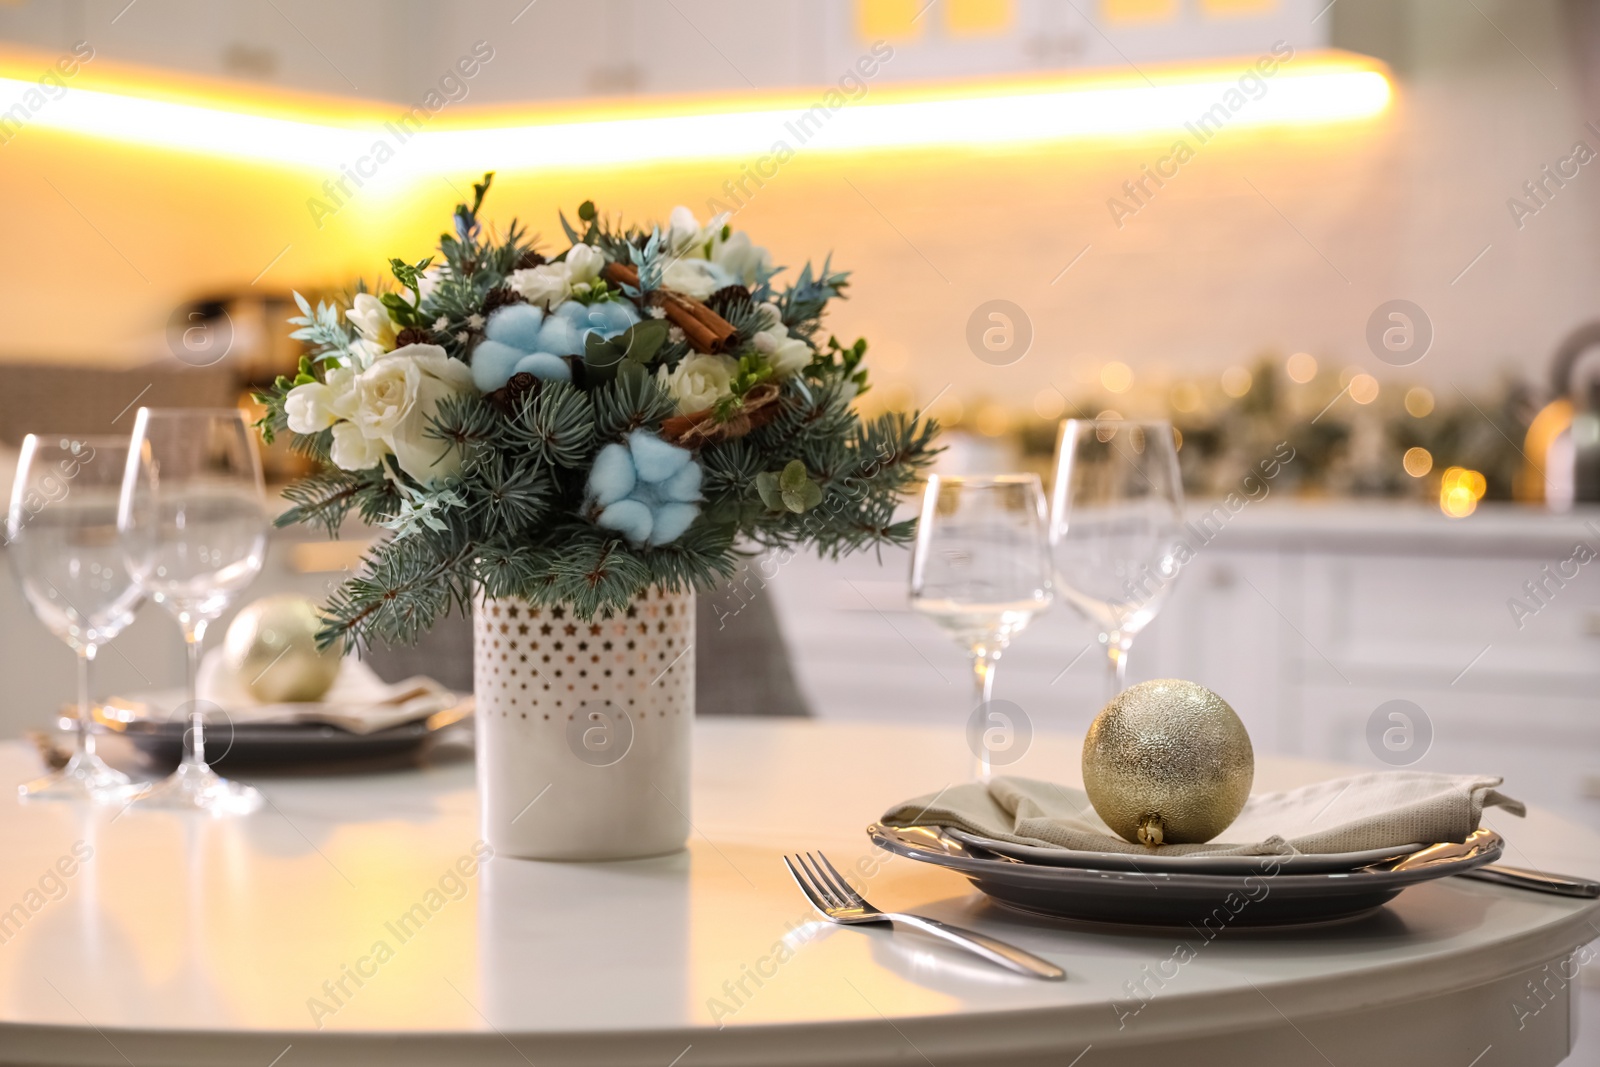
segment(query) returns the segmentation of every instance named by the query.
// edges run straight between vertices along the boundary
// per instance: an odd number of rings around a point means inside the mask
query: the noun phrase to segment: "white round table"
[[[596,1064],[677,1067],[825,1064],[1278,1065],[1553,1065],[1569,1049],[1575,948],[1600,935],[1600,905],[1452,878],[1410,889],[1378,913],[1349,923],[1277,933],[1230,930],[1207,944],[1196,930],[1129,930],[1031,920],[988,903],[958,876],[873,851],[862,829],[891,803],[964,777],[969,758],[956,730],[859,724],[704,720],[698,724],[692,847],[678,856],[613,864],[563,865],[479,857],[471,762],[359,776],[254,778],[271,803],[242,820],[0,800],[0,1064],[300,1066],[319,1064]],[[874,903],[928,913],[1014,941],[1064,966],[1069,979],[1055,984],[1016,977],[911,932],[820,925],[779,863],[782,852],[822,847],[863,874]],[[1508,862],[1600,877],[1600,839],[1537,810],[1522,821],[1495,811],[1489,820],[1512,844]],[[1077,781],[1077,739],[1040,736],[1016,772]],[[1340,768],[1264,757],[1255,784],[1272,790],[1340,773]],[[0,784],[36,773],[37,757],[19,743],[0,744]],[[1179,943],[1192,945],[1193,960],[1171,967]]]

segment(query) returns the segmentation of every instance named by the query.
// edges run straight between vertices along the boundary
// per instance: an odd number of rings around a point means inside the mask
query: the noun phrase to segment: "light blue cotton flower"
[[[597,525],[617,532],[634,545],[656,547],[673,542],[684,533],[698,515],[702,469],[688,450],[675,446],[646,431],[637,430],[628,435],[626,442],[606,445],[595,458],[586,487],[591,504],[598,508]]]
[[[572,373],[566,357],[583,355],[586,334],[596,333],[607,340],[618,335],[640,320],[636,311],[627,302],[607,301],[588,306],[569,300],[549,314],[532,304],[511,304],[491,313],[485,327],[486,338],[472,352],[473,383],[484,393],[500,388],[516,373],[527,372],[542,380],[571,381]]]

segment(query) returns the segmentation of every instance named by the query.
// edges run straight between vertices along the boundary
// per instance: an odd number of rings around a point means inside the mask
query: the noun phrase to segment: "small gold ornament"
[[[1168,679],[1148,681],[1131,687],[1112,700],[1091,723],[1083,748],[1082,767],[1085,790],[1098,815],[1123,839],[1153,847],[1163,844],[1202,843],[1215,838],[1236,819],[1250,794],[1254,771],[1253,748],[1245,727],[1231,707],[1215,693],[1193,682]]]
[[[224,660],[238,682],[262,703],[316,701],[326,694],[340,670],[341,657],[336,647],[319,653],[315,636],[322,623],[315,601],[293,593],[264,597],[242,609],[227,629],[224,642]]]

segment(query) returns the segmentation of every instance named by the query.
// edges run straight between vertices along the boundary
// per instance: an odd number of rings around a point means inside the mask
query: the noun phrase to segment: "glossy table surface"
[[[862,829],[891,803],[965,777],[969,757],[956,729],[798,721],[702,720],[697,726],[692,847],[675,857],[574,866],[480,857],[471,760],[439,757],[425,767],[355,775],[256,777],[269,805],[243,820],[0,800],[0,1063],[158,1064],[501,1063],[715,1064],[1068,1062],[1092,1045],[1084,1065],[1143,1062],[1138,1049],[1210,1034],[1261,1032],[1261,1063],[1323,1063],[1320,1034],[1360,1031],[1364,1016],[1508,982],[1600,935],[1600,905],[1455,879],[1413,888],[1374,915],[1329,927],[1200,938],[1194,930],[1122,929],[1028,919],[988,903],[960,877],[872,851]],[[779,863],[782,852],[819,847],[854,869],[874,903],[928,913],[1014,941],[1068,969],[1065,983],[1018,978],[912,933],[819,925]],[[1600,838],[1537,810],[1524,821],[1494,811],[1486,821],[1509,839],[1507,862],[1600,877]],[[1015,772],[1077,782],[1078,739],[1041,733]],[[1255,788],[1278,789],[1339,774],[1339,767],[1262,757]],[[20,743],[0,744],[0,783],[36,774],[38,758]],[[1541,1013],[1498,1001],[1494,1009],[1536,1031]],[[1484,1039],[1462,1035],[1463,1067]],[[1439,1041],[1418,1024],[1419,1051]],[[1567,1026],[1564,1000],[1548,1016]],[[1193,957],[1173,964],[1178,944]]]

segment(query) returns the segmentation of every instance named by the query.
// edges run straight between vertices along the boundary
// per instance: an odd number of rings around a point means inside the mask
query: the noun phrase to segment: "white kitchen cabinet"
[[[500,103],[643,94],[718,92],[836,84],[877,40],[887,40],[895,54],[872,79],[878,83],[1003,76],[1026,72],[1098,68],[1125,71],[1133,64],[1259,56],[1281,40],[1304,52],[1328,45],[1332,19],[1317,19],[1325,0],[930,0],[612,0],[349,0],[336,4],[289,0],[261,3],[220,3],[192,0],[86,0],[74,4],[23,0],[0,6],[0,39],[53,52],[89,40],[98,59],[337,95],[415,104],[479,40],[495,49],[495,57],[471,85],[469,103]]]

